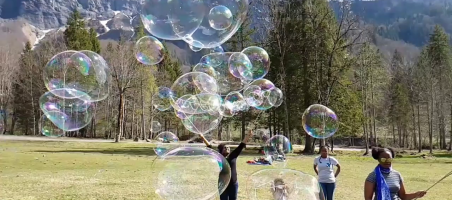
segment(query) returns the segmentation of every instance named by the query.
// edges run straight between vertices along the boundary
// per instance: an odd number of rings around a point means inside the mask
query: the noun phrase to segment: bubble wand
[[[452,175],[452,171],[451,171],[448,173],[436,182],[426,190],[424,191],[427,191],[431,189],[432,188],[445,179],[451,175]]]

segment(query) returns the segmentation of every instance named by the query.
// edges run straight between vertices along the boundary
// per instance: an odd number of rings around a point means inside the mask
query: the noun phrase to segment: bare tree
[[[17,49],[11,48],[13,43],[7,42],[2,42],[2,45],[0,42],[0,121],[0,126],[4,127],[1,134],[5,134],[7,125],[7,108],[9,105],[11,100],[13,87],[13,83],[17,77],[18,65],[17,61],[18,59],[18,53]]]
[[[138,78],[139,72],[138,68],[140,65],[131,52],[133,52],[133,44],[124,41],[120,41],[116,47],[106,51],[105,57],[110,65],[112,72],[113,82],[115,91],[112,92],[112,94],[116,94],[119,98],[118,107],[119,114],[117,120],[117,132],[115,138],[115,142],[119,142],[124,133],[124,129],[126,93],[130,89],[136,86],[134,80]]]

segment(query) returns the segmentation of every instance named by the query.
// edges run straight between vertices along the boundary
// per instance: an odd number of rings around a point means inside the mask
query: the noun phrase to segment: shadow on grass
[[[432,154],[427,153],[411,154],[398,154],[397,157],[404,158],[426,158],[430,157],[441,158],[452,158],[452,152],[435,152]]]
[[[33,152],[44,153],[82,153],[87,154],[85,153],[100,154],[119,155],[142,156],[156,156],[156,154],[153,147],[127,147],[123,148],[104,148],[106,149],[98,148],[90,148],[76,149],[54,150],[37,150]],[[241,156],[264,156],[261,154],[257,154],[259,153],[255,150],[243,150],[241,154]],[[218,149],[214,148],[212,148],[216,151]],[[233,151],[233,148],[231,148],[231,151]]]
[[[121,155],[144,156],[154,156],[156,155],[153,149],[154,148],[144,147],[133,147],[131,148],[116,148],[96,149],[92,149],[94,148],[88,149],[78,149],[58,150],[39,150],[33,152],[46,153],[89,153],[98,154]]]

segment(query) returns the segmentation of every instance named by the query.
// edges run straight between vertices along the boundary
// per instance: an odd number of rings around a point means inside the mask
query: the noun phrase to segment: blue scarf
[[[390,173],[392,169],[390,168],[384,168],[379,165],[375,168],[376,180],[376,188],[375,192],[376,194],[377,200],[391,200],[390,190],[382,174],[383,173],[388,174],[386,173]]]

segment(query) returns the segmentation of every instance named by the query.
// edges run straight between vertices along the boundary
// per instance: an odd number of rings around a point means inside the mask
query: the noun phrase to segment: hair
[[[218,152],[222,153],[222,152],[224,149],[226,145],[223,143],[222,143],[218,145]]]
[[[319,149],[319,154],[324,147],[328,152],[328,148],[325,146],[320,146]]]
[[[274,185],[276,186],[277,185],[281,185],[285,184],[284,180],[281,178],[277,178],[275,179],[274,180]]]
[[[391,153],[391,157],[394,158],[395,158],[395,153],[393,149],[391,148],[386,148],[374,147],[376,148],[372,148],[372,157],[376,160],[378,160],[381,153],[385,152],[389,152]]]

